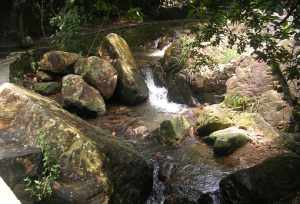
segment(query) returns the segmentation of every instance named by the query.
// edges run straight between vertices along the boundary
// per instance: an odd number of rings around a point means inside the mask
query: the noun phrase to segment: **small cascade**
[[[210,197],[212,201],[212,204],[220,204],[221,203],[220,200],[220,191],[218,190],[212,193],[210,193]]]
[[[172,44],[173,43],[169,43],[169,44],[162,48],[163,49],[158,49],[148,55],[150,57],[161,57],[162,58],[164,56],[165,52]],[[156,44],[155,46],[157,46]]]
[[[165,187],[163,183],[159,180],[159,172],[160,168],[159,166],[159,162],[155,160],[153,160],[153,168],[154,166],[153,175],[153,186],[151,195],[148,199],[145,204],[164,204],[165,200],[165,194],[164,196],[165,191]]]
[[[184,105],[175,103],[169,101],[167,96],[168,92],[166,88],[164,87],[159,87],[155,84],[152,71],[149,68],[145,70],[145,80],[149,90],[149,102],[151,106],[152,106],[160,112],[171,113],[179,113],[185,111],[186,107]]]

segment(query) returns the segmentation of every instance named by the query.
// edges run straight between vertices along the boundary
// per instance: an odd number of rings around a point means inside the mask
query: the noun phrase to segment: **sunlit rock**
[[[94,114],[101,115],[105,114],[106,110],[105,102],[104,101],[101,95],[97,90],[86,83],[81,76],[77,75],[68,75],[63,78],[62,85],[62,95],[63,103],[66,108],[74,111],[78,111],[79,114],[84,114],[86,111],[86,115],[94,113]]]
[[[80,56],[78,54],[74,53],[65,52],[61,51],[51,51],[44,54],[40,62],[39,61],[40,68],[41,70],[59,74],[66,74],[71,73],[73,72],[73,68],[72,66],[76,63]]]
[[[22,145],[37,146],[37,139],[43,135],[43,141],[56,149],[57,160],[61,168],[61,177],[58,181],[59,185],[54,188],[56,196],[62,200],[66,192],[58,186],[69,185],[75,195],[77,191],[76,184],[81,183],[81,187],[85,185],[87,181],[94,180],[93,188],[85,188],[86,193],[81,195],[91,195],[91,197],[82,197],[83,200],[73,200],[72,203],[89,203],[91,199],[98,197],[102,198],[110,203],[117,204],[131,204],[133,201],[139,203],[144,203],[151,191],[152,187],[152,170],[143,159],[129,144],[118,140],[111,137],[111,132],[93,126],[66,111],[54,101],[14,85],[6,83],[0,86],[0,109],[1,139],[16,141]],[[88,194],[92,189],[94,193]]]
[[[185,138],[188,134],[188,129],[190,128],[190,124],[185,117],[181,116],[179,116],[162,122],[158,131],[158,139],[162,144],[171,145],[177,145],[181,143]]]
[[[242,129],[236,128],[237,127],[232,127],[230,128],[229,128],[213,132],[208,137],[204,138],[205,141],[213,145],[213,148],[216,155],[223,156],[227,155],[233,152],[237,149],[245,145],[249,140],[248,132]]]
[[[117,89],[117,94],[120,98],[123,103],[130,105],[135,105],[144,102],[148,97],[148,89],[145,82],[138,69],[136,62],[132,54],[128,45],[124,39],[116,34],[112,33],[106,36],[103,44],[99,51],[100,56],[105,57],[103,56],[108,55],[111,59],[115,61],[114,65],[118,73],[119,79]]]
[[[110,62],[104,59],[101,59],[95,56],[91,56],[93,57],[86,58],[82,58],[78,60],[74,67],[74,70],[76,74],[80,74],[86,82],[95,87],[101,94],[105,99],[108,99],[112,97],[115,92],[115,91],[117,84],[118,77],[117,72],[114,68]]]

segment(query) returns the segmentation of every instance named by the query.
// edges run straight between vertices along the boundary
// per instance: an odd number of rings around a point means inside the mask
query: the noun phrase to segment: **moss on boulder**
[[[55,94],[59,92],[60,92],[61,88],[61,83],[59,82],[38,82],[33,85],[33,90],[43,95],[48,95]]]
[[[190,124],[185,117],[181,116],[180,116],[172,119],[163,121],[160,125],[160,127],[158,131],[158,139],[162,144],[171,145],[177,145],[181,143],[183,141],[187,134],[188,129],[190,128]]]
[[[75,64],[74,69],[75,73],[81,75],[85,81],[96,88],[101,94],[105,99],[109,99],[114,95],[117,84],[118,77],[117,72],[110,62],[107,60],[94,56],[91,56],[93,57],[79,59],[77,63]]]
[[[90,86],[85,82],[81,76],[77,75],[68,75],[63,78],[62,87],[62,96],[63,102],[65,107],[69,109],[75,109],[75,111],[79,111],[79,113],[83,114],[84,112],[89,113],[94,113],[98,115],[102,115],[105,114],[106,110],[106,106],[104,101],[100,93],[94,88]]]
[[[59,51],[51,51],[44,54],[40,62],[39,61],[40,69],[41,70],[46,71],[58,74],[68,74],[73,72],[73,68],[72,66],[76,63],[80,56],[78,54],[74,53]]]
[[[248,134],[246,130],[235,128],[237,127],[232,127],[225,129],[221,130],[211,133],[208,137],[204,138],[205,141],[213,145],[214,153],[220,156],[224,156],[229,154],[233,152],[237,149],[245,145],[249,140]]]
[[[110,58],[115,60],[115,67],[118,73],[119,79],[117,89],[117,93],[121,100],[123,102],[129,105],[135,105],[145,101],[148,97],[149,91],[147,86],[144,80],[139,71],[135,60],[126,41],[120,36],[116,34],[112,33],[106,36],[102,46],[99,51],[100,56],[108,55]]]
[[[66,111],[57,103],[47,98],[11,84],[6,83],[0,86],[0,124],[7,124],[7,126],[2,127],[0,137],[2,139],[16,141],[23,145],[37,147],[37,139],[41,131],[44,133],[44,139],[47,144],[55,146],[57,150],[57,159],[61,167],[61,177],[58,182],[68,184],[76,182],[82,182],[82,185],[89,180],[93,180],[97,183],[93,185],[97,191],[90,197],[85,200],[74,200],[73,203],[89,203],[91,199],[98,196],[113,204],[130,204],[133,202],[144,203],[152,190],[152,168],[148,166],[144,159],[128,144],[113,138],[111,132],[91,125]],[[60,188],[55,188],[59,197],[63,197],[66,192],[60,190]],[[76,194],[76,187],[71,190]]]

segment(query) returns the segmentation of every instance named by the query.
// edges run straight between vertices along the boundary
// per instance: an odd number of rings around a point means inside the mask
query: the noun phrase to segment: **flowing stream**
[[[169,101],[167,96],[168,92],[166,88],[164,87],[158,87],[154,82],[152,70],[148,69],[146,69],[145,71],[144,69],[145,75],[145,80],[149,90],[149,102],[151,106],[152,106],[160,112],[171,113],[176,113],[178,114],[186,110],[186,106],[172,102]]]

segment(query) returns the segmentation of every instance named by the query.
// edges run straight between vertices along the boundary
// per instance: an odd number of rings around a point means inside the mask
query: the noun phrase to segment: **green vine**
[[[26,191],[30,193],[35,200],[39,201],[44,200],[50,197],[51,197],[52,193],[53,193],[52,186],[55,181],[59,178],[60,172],[60,167],[58,163],[57,156],[57,149],[48,143],[47,142],[45,138],[46,134],[44,131],[40,131],[38,135],[37,142],[41,149],[43,158],[42,160],[43,164],[43,170],[40,176],[33,176],[35,177],[30,176],[25,178]]]

